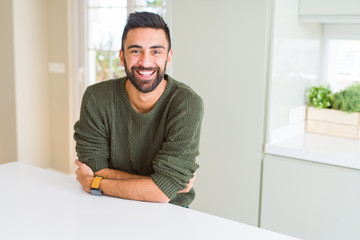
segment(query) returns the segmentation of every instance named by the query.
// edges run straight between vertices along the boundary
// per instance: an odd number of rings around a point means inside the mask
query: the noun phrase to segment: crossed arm
[[[195,177],[194,173],[198,167],[195,161],[196,156],[200,153],[198,152],[199,145],[201,122],[203,114],[203,104],[201,98],[195,94],[189,91],[184,89],[172,99],[170,109],[166,119],[166,126],[164,126],[165,142],[163,142],[159,151],[153,161],[153,167],[154,173],[152,177],[135,175],[123,171],[104,168],[109,166],[106,161],[110,156],[110,145],[109,145],[111,129],[110,125],[114,119],[112,119],[112,109],[107,106],[113,106],[110,101],[111,97],[103,97],[103,92],[112,92],[114,85],[94,85],[88,88],[84,94],[79,121],[74,126],[75,132],[74,137],[76,141],[76,150],[82,162],[76,160],[76,165],[80,168],[76,171],[77,179],[85,190],[89,192],[91,184],[95,175],[105,176],[105,179],[101,180],[100,187],[104,194],[121,198],[144,201],[161,202],[169,202],[176,193],[189,193],[192,188]],[[94,173],[92,169],[100,169],[104,169]],[[96,163],[102,163],[95,167]],[[89,166],[85,164],[89,162]],[[157,184],[162,188],[160,189]]]
[[[75,163],[78,167],[77,172],[76,170],[77,179],[83,187],[85,191],[90,192],[90,187],[95,175],[102,176],[104,177],[100,184],[100,188],[105,195],[127,199],[142,201],[157,202],[166,203],[170,201],[170,200],[160,189],[154,182],[151,177],[147,176],[143,176],[132,174],[119,170],[110,169],[106,168],[94,173],[90,167],[76,159]],[[193,178],[188,182],[186,188],[177,193],[187,193],[192,189],[195,178],[195,173]]]

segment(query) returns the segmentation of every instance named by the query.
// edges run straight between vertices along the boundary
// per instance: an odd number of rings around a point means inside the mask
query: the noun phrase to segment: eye
[[[161,51],[159,50],[154,50],[153,53],[154,54],[156,55],[161,54]]]
[[[136,49],[133,49],[129,52],[132,54],[136,55],[141,53],[140,50]]]

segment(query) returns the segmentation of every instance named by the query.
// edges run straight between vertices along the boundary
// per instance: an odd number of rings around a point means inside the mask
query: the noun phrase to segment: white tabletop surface
[[[2,181],[0,195],[0,239],[4,240],[19,239],[64,239],[68,240],[97,239],[210,239],[289,240],[294,238],[207,214],[169,204],[151,203],[126,200],[104,196],[93,196],[83,191],[73,176],[50,170],[46,170],[16,162],[0,165],[0,174]]]

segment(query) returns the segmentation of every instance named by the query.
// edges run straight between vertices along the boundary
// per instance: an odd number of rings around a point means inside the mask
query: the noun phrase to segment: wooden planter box
[[[310,133],[324,134],[327,135],[356,139],[360,139],[360,113],[349,113],[337,110],[329,109],[318,109],[314,107],[307,107],[306,126],[306,131]]]

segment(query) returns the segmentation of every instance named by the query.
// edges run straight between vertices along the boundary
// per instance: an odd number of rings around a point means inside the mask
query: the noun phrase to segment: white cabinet
[[[309,240],[328,239],[326,240],[337,239],[360,239],[360,170],[338,167],[293,159],[267,155],[264,160],[261,214],[261,227],[270,230]]]
[[[204,101],[205,108],[200,147],[200,155],[197,161],[200,165],[195,183],[196,197],[190,208],[197,210],[249,224],[257,226],[259,213],[259,192],[264,129],[265,92],[266,88],[267,44],[270,40],[271,12],[270,1],[258,0],[243,0],[239,1],[229,0],[222,1],[192,0],[172,1],[172,17],[174,56],[172,60],[172,72],[175,79],[185,82],[198,92]]]
[[[299,16],[300,20],[305,20],[323,22],[360,22],[360,0],[299,0]]]

